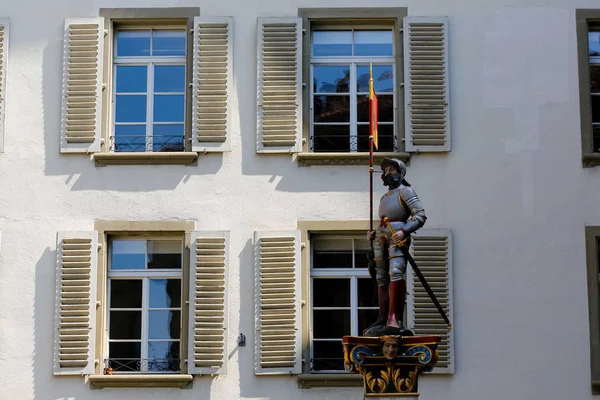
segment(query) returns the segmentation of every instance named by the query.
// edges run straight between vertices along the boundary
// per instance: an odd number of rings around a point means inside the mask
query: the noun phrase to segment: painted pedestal
[[[418,377],[424,372],[431,371],[436,363],[438,357],[437,348],[441,339],[438,335],[426,336],[390,336],[377,337],[362,337],[346,336],[342,338],[343,345],[345,366],[347,371],[362,374],[364,382],[364,398],[381,400],[388,399],[418,399]]]

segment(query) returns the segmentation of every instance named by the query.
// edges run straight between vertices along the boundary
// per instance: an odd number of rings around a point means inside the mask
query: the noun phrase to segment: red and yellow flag
[[[373,79],[372,72],[372,63],[370,66],[369,92],[369,99],[370,121],[370,128],[369,135],[373,140],[374,146],[377,150],[378,146],[378,129],[377,131],[378,123],[378,101],[374,89]]]

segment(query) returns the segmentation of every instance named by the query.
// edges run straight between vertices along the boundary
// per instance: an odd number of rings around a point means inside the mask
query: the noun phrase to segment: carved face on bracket
[[[385,340],[382,346],[382,352],[384,356],[385,357],[390,360],[394,359],[398,354],[399,350],[399,342],[396,340]]]

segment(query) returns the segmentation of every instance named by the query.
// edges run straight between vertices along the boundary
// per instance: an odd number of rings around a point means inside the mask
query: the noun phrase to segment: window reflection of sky
[[[589,52],[590,56],[593,56],[600,57],[600,31],[596,31],[598,32],[589,32],[588,38],[589,48]]]
[[[368,31],[363,30],[351,31],[324,31],[314,30],[312,40],[312,55],[318,57],[339,57],[360,56],[393,56],[393,34],[391,30]]]

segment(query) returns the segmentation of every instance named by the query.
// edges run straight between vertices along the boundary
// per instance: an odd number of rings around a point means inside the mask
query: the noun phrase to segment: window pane
[[[370,250],[370,244],[367,240],[361,239],[355,239],[354,242],[355,249],[354,256],[355,264],[355,268],[368,268],[368,263],[367,254]]]
[[[592,98],[592,122],[600,123],[600,95],[593,95]]]
[[[146,125],[115,125],[115,137],[113,138],[114,144],[113,150],[116,152],[144,152],[146,148]]]
[[[313,140],[315,152],[346,152],[350,151],[350,140],[349,125],[314,125],[314,136]]]
[[[112,248],[111,269],[116,269],[120,270],[127,269],[145,269],[146,240],[114,240],[112,243]]]
[[[313,56],[352,56],[352,31],[313,31]]]
[[[180,329],[181,311],[166,311],[149,311],[149,317],[148,339],[180,339]]]
[[[180,342],[177,341],[173,342],[148,342],[148,358],[150,359],[148,362],[148,371],[152,371],[156,372],[161,371],[179,371],[180,346]]]
[[[142,311],[114,311],[110,310],[110,339],[141,339],[141,319]]]
[[[184,151],[184,124],[170,124],[168,125],[153,125],[153,152],[161,152]]]
[[[145,31],[118,31],[116,43],[117,49],[117,56],[123,57],[140,56],[144,56],[146,57],[150,55],[150,30]]]
[[[393,125],[389,124],[385,125],[379,124],[378,129],[378,149],[374,150],[377,152],[379,151],[388,152],[394,151],[394,146]],[[364,152],[369,151],[369,125],[368,124],[364,125],[358,125],[358,152]]]
[[[146,95],[116,95],[116,122],[146,122]]]
[[[312,285],[313,307],[350,307],[350,278],[337,278],[333,279],[325,278],[313,278]]]
[[[588,36],[589,48],[589,55],[592,56],[600,56],[600,32],[589,32]]]
[[[158,65],[154,67],[154,92],[185,92],[185,65]]]
[[[351,334],[350,321],[350,310],[313,310],[313,338],[342,338],[342,336]]]
[[[186,35],[185,31],[163,31],[155,30],[152,34],[152,56],[185,56],[186,52]]]
[[[350,71],[350,67],[346,65],[347,66],[313,66],[313,89],[314,93],[349,93]]]
[[[593,126],[593,147],[595,152],[600,152],[600,125],[597,125]]]
[[[153,240],[148,240],[148,268],[181,269],[182,249],[182,242],[178,240],[161,240],[157,241]]]
[[[394,65],[373,65],[373,81],[374,89],[377,95],[381,93],[393,93],[394,87]],[[369,87],[370,67],[362,65],[357,67],[357,92],[369,93]]]
[[[377,320],[378,316],[378,310],[358,310],[358,329],[359,335],[362,335],[362,332]]]
[[[124,280],[110,279],[110,286],[111,293],[110,298],[110,308],[142,308],[142,280],[137,279],[135,280]]]
[[[121,65],[116,67],[116,93],[142,93],[147,91],[147,66],[125,66]]]
[[[323,95],[314,96],[314,122],[330,123],[331,122],[350,122],[350,113],[349,96]]]
[[[137,342],[123,343],[117,343],[111,342],[109,345],[110,366],[114,372],[136,371],[140,371],[139,361],[141,357],[141,343]]]
[[[391,30],[385,31],[354,31],[354,56],[393,56],[393,34]]]
[[[376,282],[369,278],[360,278],[357,280],[358,286],[358,307],[378,307],[377,291]]]
[[[591,66],[590,70],[591,90],[592,93],[599,93],[600,95],[600,66]]]
[[[378,122],[393,122],[394,118],[394,108],[393,95],[386,95],[381,94],[377,95],[378,105]],[[368,95],[359,95],[357,98],[357,112],[358,122],[370,122],[369,103],[369,99]]]
[[[181,307],[181,279],[150,279],[150,291],[149,308],[177,308]]]
[[[335,341],[313,341],[313,361],[312,370],[316,371],[331,370],[344,370],[343,353],[343,348],[341,342]]]
[[[351,237],[346,239],[316,239],[312,241],[313,253],[313,263],[312,268],[352,268],[352,241]]]
[[[154,95],[154,122],[184,122],[184,95]]]

